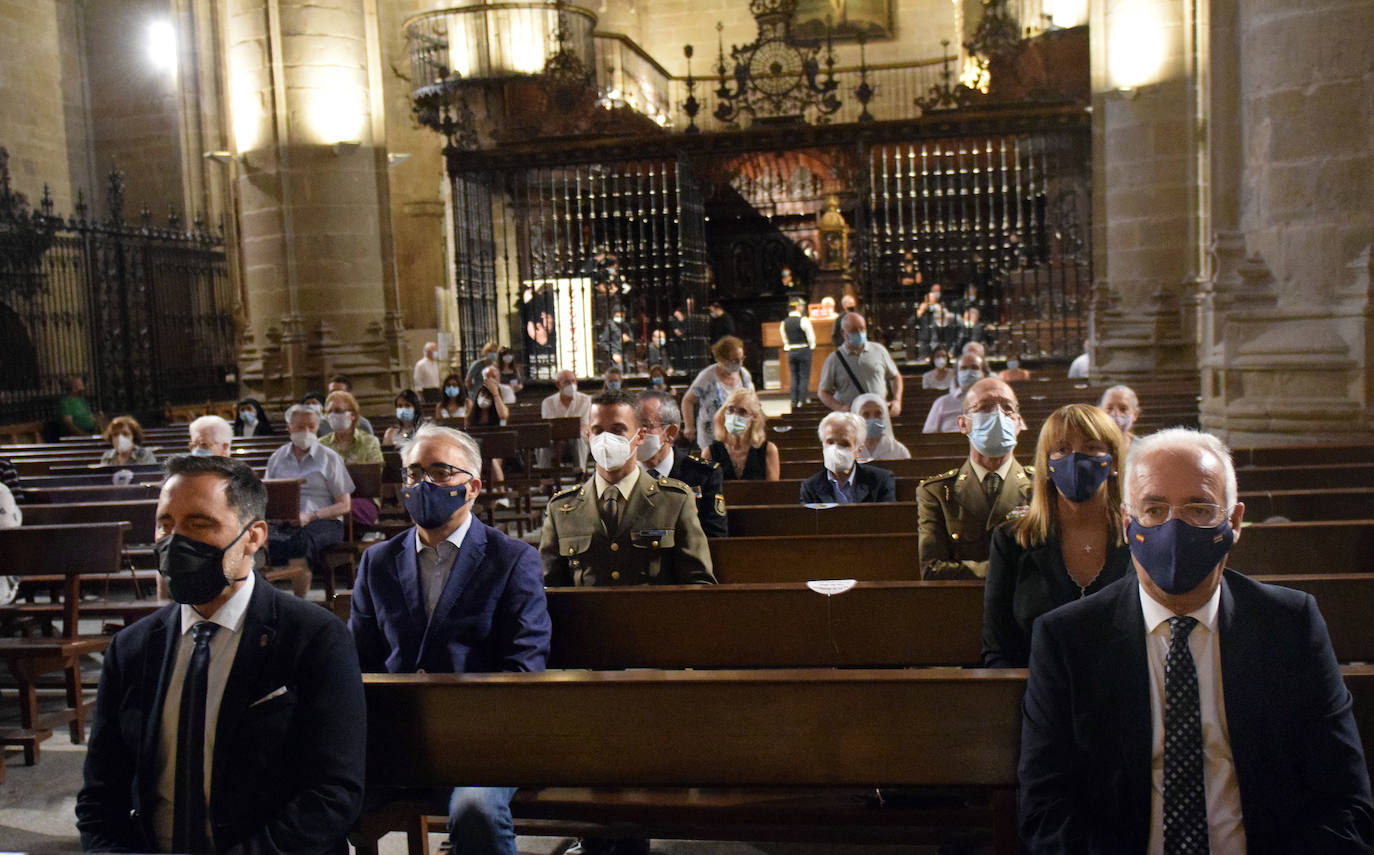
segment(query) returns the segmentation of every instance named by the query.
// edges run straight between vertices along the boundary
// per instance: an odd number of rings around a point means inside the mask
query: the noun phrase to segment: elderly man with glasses
[[[1032,467],[1024,467],[1013,457],[1018,435],[1024,427],[1017,398],[1011,386],[1000,379],[990,378],[973,383],[963,398],[963,411],[958,417],[958,430],[969,437],[970,453],[962,465],[921,482],[918,489],[919,556],[923,578],[937,580],[986,578],[992,531],[1029,505],[1033,479]]]
[[[475,440],[460,431],[428,423],[421,426],[402,452],[404,504],[416,526],[368,550],[361,560],[352,599],[349,626],[356,641],[362,671],[393,673],[463,673],[543,671],[549,648],[551,628],[543,586],[543,568],[536,549],[480,522],[470,510],[481,490],[481,454]],[[510,803],[515,787],[458,787],[449,801],[449,833],[453,853],[516,853]]]
[[[1229,553],[1242,532],[1234,466],[1225,444],[1212,436],[1176,427],[1138,440],[1130,447],[1123,474],[1122,525],[1136,573],[1040,617],[1034,626],[1023,715],[1018,798],[1023,849],[1030,852],[1261,853],[1366,852],[1374,839],[1374,806],[1352,704],[1316,602],[1310,595],[1258,582],[1226,567]]]

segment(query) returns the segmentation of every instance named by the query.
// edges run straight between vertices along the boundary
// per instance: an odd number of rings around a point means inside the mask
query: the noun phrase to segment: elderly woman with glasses
[[[1033,497],[1027,514],[1002,526],[993,533],[984,596],[981,664],[985,667],[1025,667],[1028,661],[1032,623],[1043,613],[1096,592],[1131,572],[1130,552],[1123,539],[1122,490],[1118,472],[1127,447],[1119,427],[1101,410],[1091,405],[1073,404],[1052,412],[1041,430],[1035,453]]]

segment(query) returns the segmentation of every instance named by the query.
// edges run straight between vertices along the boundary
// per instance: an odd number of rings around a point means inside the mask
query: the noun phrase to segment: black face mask
[[[221,549],[209,544],[175,533],[157,542],[153,548],[158,561],[159,571],[167,581],[171,598],[182,604],[199,605],[213,601],[231,582],[224,575],[223,559],[226,553],[244,534],[253,523],[249,522],[225,548]],[[232,580],[236,582],[246,580],[245,576]]]

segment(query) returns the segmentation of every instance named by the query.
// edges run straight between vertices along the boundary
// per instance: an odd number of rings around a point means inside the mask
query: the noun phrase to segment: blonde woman
[[[103,438],[113,446],[102,455],[100,465],[151,465],[157,462],[151,450],[142,447],[143,434],[140,422],[129,416],[119,416],[112,420],[103,432]]]
[[[1130,551],[1123,539],[1122,491],[1119,473],[1127,445],[1118,425],[1096,406],[1075,403],[1058,409],[1046,420],[1037,443],[1033,473],[1034,485],[1030,507],[1024,516],[997,529],[993,534],[985,587],[981,661],[984,667],[1027,667],[1032,624],[1041,614],[1096,592],[1131,572]]]
[[[738,389],[726,396],[723,406],[714,414],[713,423],[715,440],[703,451],[703,457],[720,465],[726,480],[780,480],[779,452],[775,444],[766,439],[766,420],[756,395],[752,390]]]
[[[878,394],[866,393],[859,396],[851,403],[850,412],[861,417],[865,423],[865,434],[861,441],[857,457],[858,462],[865,463],[874,460],[909,459],[911,455],[906,446],[895,439],[886,400]]]

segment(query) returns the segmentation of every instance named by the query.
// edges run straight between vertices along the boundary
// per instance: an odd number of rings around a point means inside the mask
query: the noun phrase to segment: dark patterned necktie
[[[1203,745],[1197,672],[1188,646],[1188,636],[1198,623],[1192,617],[1174,617],[1169,619],[1171,638],[1165,668],[1164,746],[1163,751],[1163,842],[1165,855],[1192,855],[1209,852],[1209,841],[1203,765]]]
[[[204,770],[205,720],[211,640],[220,626],[210,621],[202,621],[191,628],[194,644],[183,683],[179,716],[176,761],[173,842],[175,851],[183,853],[201,853],[210,851],[205,838],[206,813]]]
[[[995,504],[1000,493],[1003,481],[1001,476],[995,472],[990,472],[985,476],[984,483],[984,487],[987,498],[990,505]]]
[[[614,486],[608,486],[603,496],[603,520],[609,533],[614,534],[618,523],[618,508],[619,490]]]

